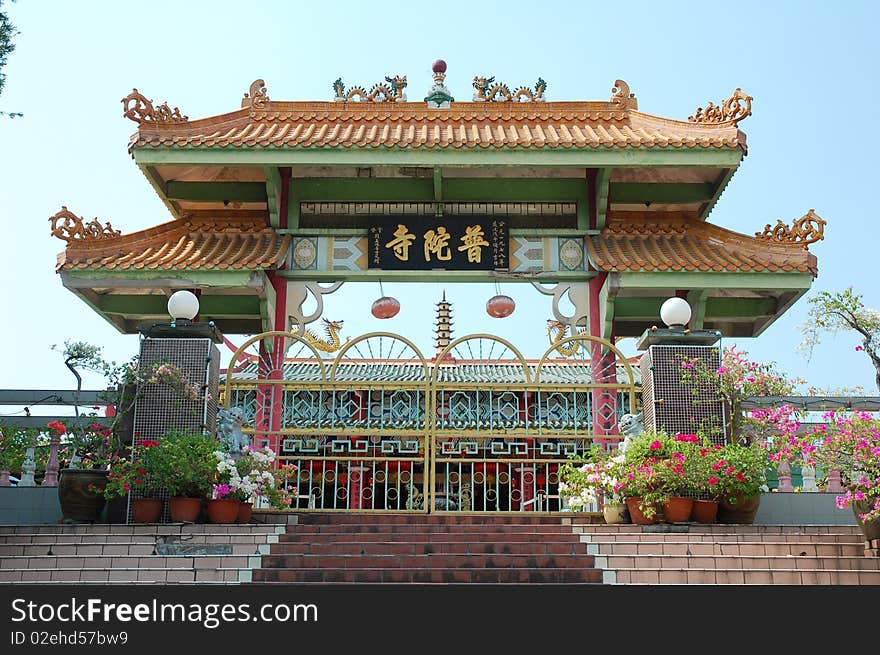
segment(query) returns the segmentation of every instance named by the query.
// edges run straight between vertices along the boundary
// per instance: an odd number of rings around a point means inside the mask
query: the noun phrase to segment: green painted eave
[[[112,295],[98,296],[97,308],[101,312],[109,315],[116,314],[135,316],[167,316],[167,297],[163,295]],[[199,300],[200,310],[200,315],[215,317],[221,316],[228,317],[260,317],[260,298],[255,295],[202,295]]]
[[[210,287],[219,287],[223,288],[236,287],[262,288],[263,271],[241,270],[139,270],[76,269],[61,271],[62,280],[65,286],[83,287],[88,286],[101,287],[130,285],[139,287],[138,282],[148,281],[152,282],[151,286],[167,286],[173,288]]]
[[[714,195],[715,190],[713,184],[657,183],[611,183],[609,195],[612,203],[688,203],[709,201]]]
[[[813,278],[810,274],[800,273],[719,272],[715,273],[673,272],[620,272],[620,285],[622,289],[659,289],[663,288],[680,289],[724,289],[781,290],[808,289],[811,285]]]
[[[200,202],[267,202],[267,188],[265,183],[257,182],[176,182],[172,181],[165,184],[167,197],[172,200]]]
[[[375,165],[432,166],[531,166],[620,167],[669,166],[737,167],[742,160],[743,152],[739,147],[723,148],[565,148],[396,148],[384,147],[350,148],[229,147],[134,147],[131,152],[138,165],[277,165],[281,166],[302,165],[368,166]]]

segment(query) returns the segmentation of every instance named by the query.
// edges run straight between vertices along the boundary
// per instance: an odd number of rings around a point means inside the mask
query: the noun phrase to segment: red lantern
[[[497,295],[491,298],[490,298],[486,305],[486,311],[491,317],[498,318],[504,318],[512,314],[515,308],[515,303],[513,299],[505,295]]]
[[[374,302],[371,308],[371,312],[374,317],[381,319],[391,318],[397,315],[400,310],[400,304],[395,298],[384,296]]]

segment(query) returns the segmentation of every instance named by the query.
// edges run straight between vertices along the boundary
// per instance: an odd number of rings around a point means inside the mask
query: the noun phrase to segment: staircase
[[[727,525],[665,525],[647,526],[625,525],[594,525],[575,518],[566,520],[602,568],[606,582],[620,584],[846,585],[880,585],[880,558],[866,556],[864,537],[857,526]]]
[[[282,525],[247,525],[176,524],[124,525],[95,524],[91,525],[27,526],[0,526],[0,583],[151,584],[199,583],[234,584],[250,581],[252,566],[259,566],[259,558],[286,528]]]
[[[253,570],[253,581],[264,583],[451,583],[594,584],[602,582],[602,572],[594,567],[594,559],[570,525],[564,525],[557,516],[509,516],[303,514],[298,525],[291,525],[262,559],[262,568]]]

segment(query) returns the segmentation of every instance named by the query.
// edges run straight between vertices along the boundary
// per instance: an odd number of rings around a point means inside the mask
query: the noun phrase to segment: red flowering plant
[[[738,504],[741,500],[754,497],[767,490],[766,474],[770,464],[770,453],[765,445],[755,441],[747,445],[732,443],[713,451],[716,460],[711,465],[711,478],[718,481],[712,483],[711,487],[717,490],[717,498],[732,505]]]
[[[135,446],[126,454],[115,454],[111,460],[107,483],[104,492],[105,498],[123,497],[135,490],[140,490],[140,497],[154,497],[155,490],[151,484],[150,471],[157,467],[152,460],[151,453],[159,452],[151,449],[158,445],[158,441],[144,440]]]
[[[106,470],[113,458],[116,445],[112,428],[93,421],[85,427],[69,427],[65,422],[57,420],[48,423],[46,427],[57,433],[61,438],[61,449],[59,453],[59,458],[66,468],[73,468]]]

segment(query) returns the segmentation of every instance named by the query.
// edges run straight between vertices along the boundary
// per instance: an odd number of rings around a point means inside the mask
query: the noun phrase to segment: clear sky
[[[868,306],[880,307],[877,277],[878,243],[872,194],[877,187],[877,160],[871,130],[878,126],[878,2],[554,2],[287,2],[153,1],[149,3],[21,0],[3,5],[20,32],[6,68],[7,82],[0,109],[25,113],[23,119],[0,119],[0,275],[3,319],[0,323],[0,388],[71,388],[74,381],[51,346],[70,338],[102,345],[109,359],[124,360],[137,352],[137,336],[120,334],[64,288],[53,268],[64,243],[50,236],[48,218],[64,205],[88,220],[96,216],[127,233],[169,221],[171,217],[125,150],[135,124],[123,118],[120,100],[135,87],[158,103],[166,100],[193,119],[235,110],[252,80],[263,77],[273,100],[328,100],[334,79],[370,86],[387,75],[407,74],[409,99],[423,98],[431,84],[430,64],[439,57],[448,62],[447,84],[457,99],[469,100],[473,75],[493,75],[512,86],[548,80],[548,100],[606,100],[617,77],[629,82],[643,112],[684,119],[709,100],[720,102],[738,86],[754,97],[753,115],[739,125],[748,136],[749,153],[708,219],[715,224],[749,235],[780,218],[788,224],[811,208],[828,221],[825,241],[811,246],[821,270],[812,290],[839,290],[853,284]],[[455,333],[494,332],[510,339],[533,357],[546,347],[545,319],[550,316],[550,300],[528,285],[504,284],[501,291],[517,299],[517,312],[503,320],[488,318],[483,305],[496,291],[489,285],[385,284],[385,292],[400,299],[402,310],[394,320],[376,321],[368,312],[379,285],[350,283],[325,300],[325,317],[345,320],[345,337],[376,330],[398,331],[430,351],[435,306],[444,285],[454,305]],[[805,297],[758,339],[739,339],[736,345],[819,387],[861,386],[874,394],[873,369],[852,335],[825,339],[809,363],[795,350],[808,306]]]

